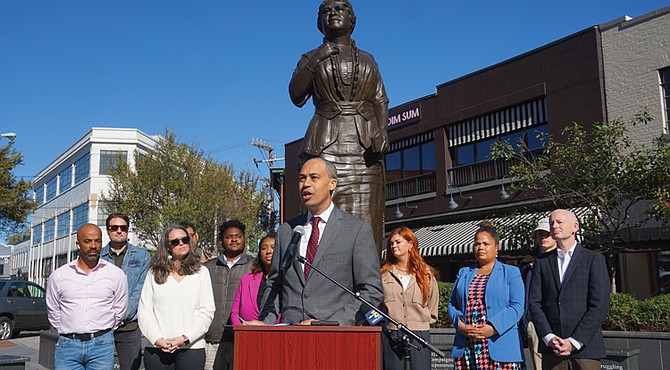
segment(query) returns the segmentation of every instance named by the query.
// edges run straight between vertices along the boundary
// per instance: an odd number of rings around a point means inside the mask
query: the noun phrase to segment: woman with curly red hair
[[[436,322],[438,315],[439,291],[437,283],[435,270],[425,262],[418,251],[418,241],[414,233],[408,228],[403,226],[392,230],[387,241],[386,255],[382,263],[381,270],[384,293],[382,308],[393,318],[429,342],[430,336],[430,325]],[[393,324],[388,323],[389,335],[384,337],[384,370],[404,369],[404,364],[401,359],[402,353],[402,335]],[[426,349],[418,351],[415,347],[411,347],[411,369],[425,369],[430,368],[430,351]]]

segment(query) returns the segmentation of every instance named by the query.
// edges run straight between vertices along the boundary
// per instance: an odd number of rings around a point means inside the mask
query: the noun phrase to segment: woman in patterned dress
[[[496,260],[499,240],[496,230],[490,222],[484,220],[475,234],[474,251],[478,265],[462,268],[457,276],[448,305],[448,313],[455,328],[457,328],[451,357],[455,359],[455,368],[466,370],[492,370],[525,369],[522,345],[517,324],[523,315],[525,294],[523,282],[518,267],[503,264]]]

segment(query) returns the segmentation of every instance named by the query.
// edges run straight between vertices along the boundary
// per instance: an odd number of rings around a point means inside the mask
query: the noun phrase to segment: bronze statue
[[[372,55],[358,48],[351,36],[356,23],[356,17],[349,0],[326,0],[320,5],[317,20],[317,27],[324,36],[324,43],[316,49],[303,54],[292,76],[289,86],[291,101],[300,108],[312,97],[315,113],[307,129],[303,143],[302,156],[305,160],[312,157],[321,157],[333,163],[338,170],[338,185],[333,198],[336,205],[344,211],[364,219],[371,225],[379,251],[383,241],[383,214],[385,206],[385,172],[383,160],[389,145],[387,132],[388,116],[388,100],[378,67]]]

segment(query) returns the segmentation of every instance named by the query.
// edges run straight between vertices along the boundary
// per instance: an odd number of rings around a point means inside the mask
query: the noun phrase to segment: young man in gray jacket
[[[245,232],[246,226],[238,220],[229,220],[219,227],[219,237],[222,241],[223,253],[216,258],[206,262],[205,266],[209,271],[212,283],[216,308],[213,321],[205,337],[206,343],[206,358],[205,369],[233,369],[233,333],[231,325],[230,316],[233,301],[242,276],[250,272],[253,259],[246,253]]]

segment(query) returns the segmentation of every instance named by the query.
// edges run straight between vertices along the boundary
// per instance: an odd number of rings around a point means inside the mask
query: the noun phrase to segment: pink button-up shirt
[[[48,281],[46,299],[49,320],[52,326],[61,334],[76,334],[93,333],[107,329],[116,329],[124,318],[128,304],[127,283],[126,277],[122,270],[110,263],[100,259],[98,263],[88,274],[81,270],[77,264],[78,259],[53,271]]]

